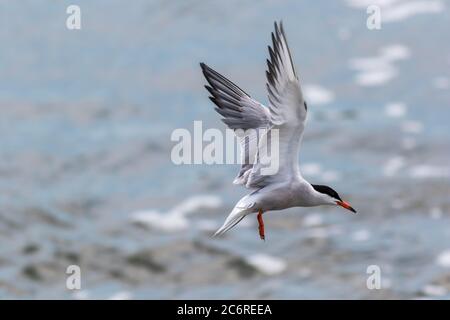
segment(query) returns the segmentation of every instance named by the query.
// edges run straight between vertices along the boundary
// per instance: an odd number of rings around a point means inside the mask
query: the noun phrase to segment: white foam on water
[[[399,0],[346,0],[346,2],[349,6],[357,8],[366,8],[371,5],[375,5],[381,7],[386,7],[391,6],[397,2],[401,1]]]
[[[434,87],[438,89],[442,89],[442,90],[450,88],[450,82],[449,78],[442,76],[438,77],[436,77],[433,81],[433,83]]]
[[[323,219],[321,215],[316,213],[311,213],[304,217],[303,221],[303,225],[307,227],[315,227],[323,224]]]
[[[256,254],[246,258],[246,262],[261,272],[267,275],[274,275],[279,274],[286,270],[287,265],[285,261],[279,258],[275,257],[265,254]]]
[[[394,44],[381,48],[380,53],[381,51],[381,58],[382,60],[391,62],[393,61],[404,60],[410,57],[410,51],[406,46],[399,44]]]
[[[336,171],[328,170],[324,172],[323,172],[321,176],[321,179],[326,182],[331,182],[336,181],[340,179],[340,174]]]
[[[220,198],[216,196],[206,195],[197,195],[189,198],[185,200],[171,210],[170,213],[175,214],[181,215],[185,215],[193,212],[199,209],[206,209],[210,208],[213,209],[221,207],[222,202]]]
[[[177,214],[163,213],[158,211],[152,210],[147,210],[143,211],[139,211],[132,214],[132,221],[146,225],[160,230],[169,232],[172,231],[178,231],[183,230],[188,228],[189,222],[184,216],[176,215]]]
[[[319,228],[315,228],[311,229],[306,232],[306,235],[311,238],[322,239],[324,239],[329,238],[330,234],[329,230],[327,228],[321,227]]]
[[[202,195],[197,195],[183,201],[168,212],[160,212],[156,210],[148,210],[138,211],[131,214],[131,220],[163,231],[170,232],[183,230],[189,228],[190,223],[186,216],[200,209],[214,209],[220,207],[222,202],[220,198],[216,196]]]
[[[433,207],[432,209],[431,207],[430,214],[431,218],[436,219],[440,219],[442,216],[442,212],[441,208],[437,207]]]
[[[132,295],[131,292],[125,291],[121,291],[123,292],[118,292],[112,295],[109,299],[110,300],[128,300],[132,299]]]
[[[396,61],[407,59],[410,55],[410,51],[406,46],[399,44],[391,44],[393,45],[386,46],[380,49],[377,56],[361,58],[355,58],[350,60],[349,65],[350,68],[355,70],[358,72],[355,77],[355,82],[361,86],[379,86],[388,82],[396,76],[399,73],[393,64]]]
[[[395,175],[401,169],[405,166],[405,159],[400,156],[396,156],[390,159],[383,165],[382,170],[384,176],[391,177]]]
[[[355,78],[356,83],[362,86],[377,86],[382,85],[388,82],[392,79],[397,75],[397,71],[387,65],[384,69],[367,71],[358,74]]]
[[[442,12],[445,7],[443,2],[439,0],[418,0],[414,1],[408,0],[347,0],[346,3],[351,7],[365,9],[371,5],[375,5],[379,7],[381,12],[381,23],[399,22],[420,14],[433,14]]]
[[[366,229],[360,229],[362,230],[358,230],[353,233],[352,233],[351,237],[353,241],[357,242],[361,242],[369,240],[371,236],[370,232]]]
[[[409,172],[410,176],[413,178],[437,178],[450,177],[450,167],[437,166],[425,165],[419,165],[412,167]]]
[[[406,1],[397,5],[389,7],[381,13],[381,21],[386,23],[390,22],[394,22],[401,21],[419,14],[441,13],[444,9],[444,4],[440,1]]]
[[[422,123],[418,121],[410,120],[406,121],[404,121],[401,126],[402,130],[407,133],[413,133],[415,134],[420,133],[423,131],[424,127]]]
[[[405,104],[400,102],[392,102],[394,103],[390,103],[385,106],[385,114],[389,117],[397,118],[405,116],[407,109]]]
[[[441,267],[448,268],[450,268],[450,249],[447,249],[439,254],[436,260],[436,264]]]
[[[301,166],[301,170],[302,174],[306,175],[313,176],[320,174],[322,169],[319,163],[306,163],[302,165]]]
[[[437,285],[427,284],[429,285],[425,285],[422,291],[423,291],[423,293],[429,296],[442,296],[447,294],[447,289],[444,287]]]
[[[312,105],[317,105],[326,104],[332,102],[335,98],[335,97],[334,93],[329,90],[324,88],[324,87],[317,85],[305,85],[301,88],[304,94],[306,103]]]

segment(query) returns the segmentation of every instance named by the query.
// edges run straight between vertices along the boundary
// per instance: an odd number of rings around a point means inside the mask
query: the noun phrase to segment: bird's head
[[[355,213],[356,213],[356,210],[350,206],[351,205],[347,202],[342,200],[338,193],[335,190],[328,186],[322,185],[315,185],[313,184],[312,186],[314,189],[319,195],[320,199],[323,203],[323,204],[334,205],[340,206]]]

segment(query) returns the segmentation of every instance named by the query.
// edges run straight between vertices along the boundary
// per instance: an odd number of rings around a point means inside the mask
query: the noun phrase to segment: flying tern
[[[293,207],[311,207],[323,205],[339,206],[356,213],[349,203],[343,200],[335,190],[328,186],[312,184],[305,180],[300,173],[298,155],[303,135],[308,108],[303,96],[299,80],[288,45],[282,22],[278,25],[275,21],[273,31],[271,35],[272,45],[268,47],[270,59],[267,60],[266,83],[269,103],[267,107],[258,102],[231,81],[208,66],[204,63],[200,63],[202,71],[208,83],[205,87],[211,95],[210,99],[216,106],[215,110],[223,117],[222,121],[238,135],[241,145],[241,149],[245,154],[247,161],[243,162],[238,175],[234,180],[235,184],[242,185],[251,190],[249,194],[240,199],[221,227],[217,231],[214,236],[222,235],[240,222],[247,215],[256,213],[260,238],[265,240],[263,213]],[[261,174],[263,165],[259,158],[260,154],[268,148],[267,139],[259,139],[257,130],[264,131],[267,138],[273,130],[278,130],[278,153],[272,156],[277,157],[278,169],[275,174]],[[257,141],[256,148],[250,145]]]

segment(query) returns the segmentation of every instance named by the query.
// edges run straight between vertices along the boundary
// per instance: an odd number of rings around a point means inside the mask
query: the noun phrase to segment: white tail
[[[252,212],[253,212],[252,208],[254,205],[254,203],[249,203],[251,204],[246,203],[248,199],[248,196],[246,196],[240,200],[236,205],[232,211],[228,216],[225,221],[223,225],[215,232],[214,237],[222,235],[226,232],[233,228],[236,225],[248,214]]]

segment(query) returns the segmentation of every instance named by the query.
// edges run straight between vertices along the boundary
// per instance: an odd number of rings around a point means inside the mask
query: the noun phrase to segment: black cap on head
[[[322,185],[316,185],[312,184],[312,187],[318,192],[329,195],[329,196],[334,198],[337,200],[342,201],[342,200],[339,195],[335,190],[328,186]]]

